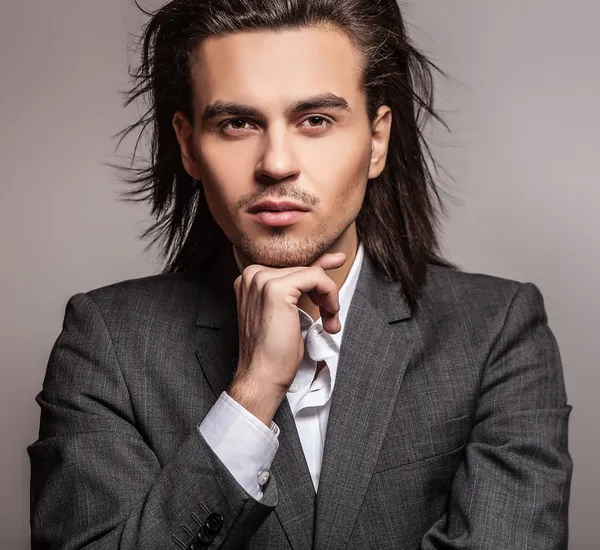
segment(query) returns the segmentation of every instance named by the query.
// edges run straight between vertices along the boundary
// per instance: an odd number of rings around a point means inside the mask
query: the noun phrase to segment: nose
[[[292,180],[298,177],[299,173],[299,168],[294,154],[290,136],[286,135],[285,130],[272,128],[270,131],[265,132],[264,145],[258,162],[256,166],[255,174],[258,181],[268,184],[280,182],[286,180]]]

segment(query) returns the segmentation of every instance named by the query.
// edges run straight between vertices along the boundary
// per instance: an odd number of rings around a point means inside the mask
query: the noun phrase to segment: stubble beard
[[[334,231],[327,230],[327,225],[307,238],[290,237],[288,228],[284,227],[270,228],[268,238],[259,240],[250,238],[246,235],[240,234],[233,241],[234,247],[252,264],[257,264],[275,268],[284,268],[302,266],[309,266],[325,253],[331,249],[352,224],[355,218],[345,222]]]

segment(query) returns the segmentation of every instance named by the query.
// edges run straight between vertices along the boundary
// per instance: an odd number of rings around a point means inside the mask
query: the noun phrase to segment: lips
[[[294,211],[307,212],[309,209],[304,205],[287,201],[281,201],[265,200],[267,201],[262,201],[250,207],[249,211],[250,213],[265,212],[277,212]]]
[[[305,211],[292,210],[272,211],[262,210],[251,214],[253,218],[260,223],[267,226],[277,227],[290,226],[300,221],[303,217],[309,214]]]

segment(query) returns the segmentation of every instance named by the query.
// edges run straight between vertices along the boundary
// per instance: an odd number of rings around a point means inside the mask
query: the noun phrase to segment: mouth
[[[309,208],[301,204],[294,203],[289,201],[282,201],[266,200],[254,205],[248,209],[248,213],[273,212],[285,212],[289,211],[298,212],[308,212]]]
[[[248,210],[254,220],[264,225],[275,227],[279,227],[291,225],[302,219],[310,210],[307,206],[289,201],[278,201],[271,199],[266,199],[252,206]]]
[[[251,217],[261,224],[273,227],[282,227],[293,224],[299,221],[309,213],[304,207],[301,211],[297,205],[272,205],[260,204],[249,210]]]
[[[261,210],[250,214],[257,221],[264,225],[275,227],[279,227],[291,225],[297,222],[308,213],[307,211],[291,210],[282,210],[278,211],[268,210]]]

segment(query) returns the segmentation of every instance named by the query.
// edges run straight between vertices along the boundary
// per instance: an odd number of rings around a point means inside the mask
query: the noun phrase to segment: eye
[[[251,124],[247,120],[240,118],[236,118],[234,119],[230,119],[223,121],[220,125],[220,129],[223,130],[230,129],[235,131],[246,130],[245,124]]]
[[[333,123],[325,117],[318,115],[312,115],[303,121],[304,123],[309,122],[308,127],[313,128],[325,128],[331,125]]]

